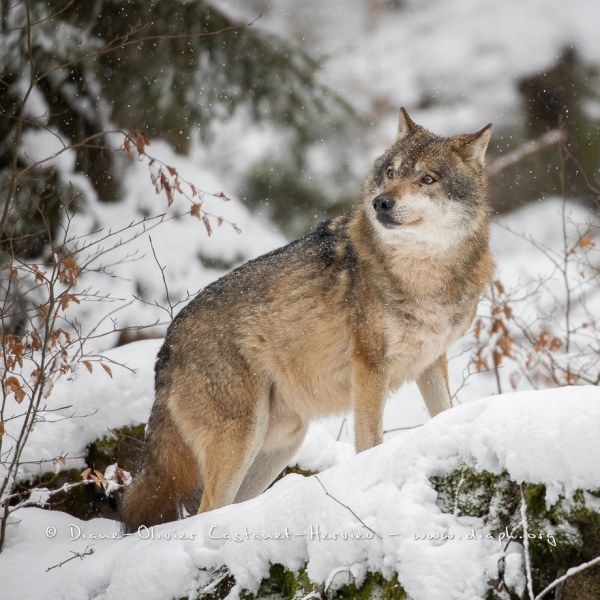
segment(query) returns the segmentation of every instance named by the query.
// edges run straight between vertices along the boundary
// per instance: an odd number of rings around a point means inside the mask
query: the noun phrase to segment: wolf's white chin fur
[[[423,253],[431,255],[443,253],[458,245],[470,232],[472,224],[466,213],[460,204],[449,199],[440,199],[435,201],[423,194],[412,194],[402,198],[391,212],[391,218],[397,220],[400,224],[394,228],[386,227],[378,221],[375,211],[371,208],[369,216],[384,245],[392,245],[398,250],[403,250],[408,254]],[[401,223],[408,219],[406,224]]]

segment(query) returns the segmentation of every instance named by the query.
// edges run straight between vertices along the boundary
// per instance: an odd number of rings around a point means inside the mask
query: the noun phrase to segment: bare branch
[[[568,579],[581,572],[600,563],[600,556],[575,567],[568,569],[566,573],[552,582],[533,599],[535,600],[540,600],[555,588],[562,584]]]
[[[46,569],[46,572],[58,567],[62,567],[65,564],[77,558],[83,560],[87,556],[93,555],[94,551],[93,547],[88,546],[82,553],[78,552],[70,551],[73,556],[55,565],[51,566]]]
[[[566,136],[563,130],[559,129],[555,129],[547,132],[535,140],[531,140],[525,143],[506,154],[493,160],[486,168],[487,178],[493,178],[497,176],[506,169],[518,163],[528,156],[538,152],[550,146],[555,145],[566,140]]]
[[[534,600],[533,589],[533,582],[531,568],[531,558],[529,548],[528,525],[526,510],[526,504],[523,489],[523,483],[519,484],[521,500],[520,508],[521,520],[523,531],[523,541],[525,562],[526,574],[526,579],[527,589],[530,600]]]

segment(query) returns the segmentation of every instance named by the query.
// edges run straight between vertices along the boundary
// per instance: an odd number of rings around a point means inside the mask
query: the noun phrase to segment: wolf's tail
[[[167,407],[165,402],[156,402],[148,426],[140,472],[124,493],[120,509],[121,520],[126,533],[133,533],[143,526],[148,527],[180,518],[183,506],[187,504],[199,493],[201,481],[197,459],[182,436]]]

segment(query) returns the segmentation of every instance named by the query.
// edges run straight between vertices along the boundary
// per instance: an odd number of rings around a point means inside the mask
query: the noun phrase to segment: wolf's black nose
[[[395,200],[391,195],[381,194],[374,198],[372,203],[374,208],[376,212],[384,212],[390,210],[395,204]]]

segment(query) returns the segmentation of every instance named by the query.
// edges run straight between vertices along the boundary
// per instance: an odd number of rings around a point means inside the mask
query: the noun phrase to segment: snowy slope
[[[510,577],[518,581],[522,567],[520,544],[514,543],[505,548],[487,532],[481,521],[441,512],[429,477],[451,472],[461,461],[497,474],[505,469],[513,480],[544,483],[549,488],[548,502],[577,488],[596,488],[600,479],[600,440],[596,434],[600,415],[600,390],[594,386],[501,395],[472,402],[443,413],[412,432],[345,461],[315,477],[288,476],[256,499],[140,533],[124,539],[97,539],[101,535],[119,537],[117,523],[99,519],[84,523],[64,514],[25,508],[12,517],[8,548],[0,557],[3,598],[78,599],[87,598],[146,600],[186,596],[207,585],[212,571],[226,565],[240,586],[254,591],[273,563],[280,563],[293,571],[305,566],[312,581],[323,582],[339,569],[331,585],[335,587],[355,579],[359,584],[367,570],[379,571],[389,578],[395,572],[413,600],[482,599],[504,551],[511,556],[506,562]],[[46,568],[91,547],[94,554],[46,572]]]

